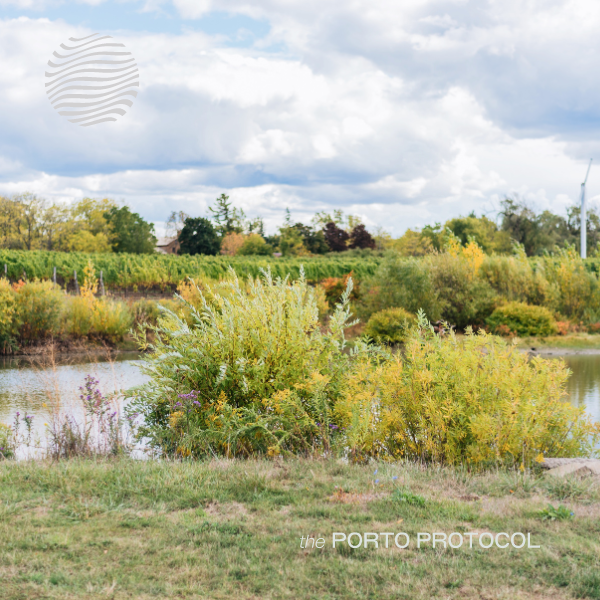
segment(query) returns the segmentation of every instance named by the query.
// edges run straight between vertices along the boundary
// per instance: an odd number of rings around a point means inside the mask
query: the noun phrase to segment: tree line
[[[0,196],[0,247],[8,249],[65,251],[70,252],[113,252],[150,253],[155,251],[156,238],[154,234],[154,225],[145,221],[139,214],[132,212],[128,206],[120,206],[111,199],[95,199],[85,198],[70,205],[50,202],[33,194],[22,194],[9,198]]]
[[[173,212],[168,221],[167,229],[170,234],[179,238],[181,254],[271,255],[277,252],[285,256],[304,256],[324,254],[331,252],[340,252],[350,249],[375,249],[377,243],[357,216],[344,215],[343,211],[337,210],[330,214],[322,211],[314,216],[310,225],[299,222],[293,223],[288,208],[284,222],[275,235],[266,235],[262,218],[247,219],[243,211],[233,206],[227,195],[222,194],[209,209],[212,218],[200,217],[191,217],[181,212]]]
[[[395,239],[380,228],[373,236],[357,216],[344,214],[342,210],[316,213],[309,224],[293,221],[287,209],[284,222],[274,235],[266,235],[262,218],[248,219],[242,210],[234,206],[226,194],[221,194],[209,208],[207,217],[193,217],[181,211],[173,211],[167,221],[167,235],[180,241],[180,253],[214,255],[261,255],[308,256],[359,249],[395,250],[404,256],[419,256],[442,250],[447,246],[449,237],[455,238],[464,245],[473,240],[488,254],[511,254],[517,243],[529,257],[553,252],[556,248],[573,247],[579,252],[580,236],[580,207],[570,206],[565,217],[548,211],[537,212],[518,198],[506,198],[502,203],[496,221],[474,213],[418,229],[409,229],[400,237]],[[72,252],[100,252],[154,253],[157,241],[153,225],[125,205],[120,205],[110,199],[83,199],[70,205],[47,201],[32,194],[21,194],[9,198],[0,196],[0,248],[30,250],[39,249]],[[588,255],[598,254],[600,246],[600,214],[592,207],[587,214]]]
[[[481,247],[486,254],[509,254],[513,252],[515,245],[520,245],[528,256],[539,256],[554,252],[558,248],[574,247],[579,254],[580,248],[580,207],[572,206],[568,208],[566,217],[547,211],[537,212],[520,198],[505,198],[502,202],[497,221],[492,220],[485,216],[477,217],[473,212],[467,216],[450,219],[443,224],[428,225],[419,230],[408,229],[403,236],[395,240],[388,236],[384,236],[383,245],[388,248],[393,248],[406,256],[422,256],[446,247],[449,236],[454,236],[465,246],[471,239]],[[593,207],[587,211],[586,227],[587,231],[588,257],[600,252],[600,216],[596,208]]]

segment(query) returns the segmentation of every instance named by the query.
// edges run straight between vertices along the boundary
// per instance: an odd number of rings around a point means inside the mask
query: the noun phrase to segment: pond
[[[140,372],[141,357],[136,353],[120,353],[115,357],[102,359],[83,356],[63,357],[56,362],[15,358],[0,358],[0,422],[12,424],[16,413],[34,415],[33,428],[34,434],[43,437],[45,426],[53,414],[53,408],[80,419],[82,412],[79,387],[84,385],[85,377],[91,374],[99,383],[100,391],[105,395],[144,383],[148,378]],[[600,421],[600,354],[583,353],[562,356],[555,354],[544,356],[548,358],[562,358],[573,373],[568,382],[567,388],[572,402],[578,406],[584,405],[595,421]]]
[[[46,425],[56,413],[68,414],[80,421],[83,417],[80,387],[84,385],[86,376],[91,374],[99,383],[98,387],[104,396],[144,383],[148,378],[140,372],[139,366],[142,362],[137,352],[126,352],[113,356],[107,355],[103,357],[82,355],[62,356],[55,361],[51,357],[35,358],[0,358],[0,423],[12,424],[18,411],[22,420],[25,415],[33,415],[32,438],[38,438],[43,442],[45,435]],[[117,408],[122,408],[121,402],[117,401]]]

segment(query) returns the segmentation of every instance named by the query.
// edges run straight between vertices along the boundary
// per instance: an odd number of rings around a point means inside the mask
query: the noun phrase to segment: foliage
[[[64,304],[64,293],[48,281],[38,281],[26,282],[20,281],[12,286],[14,288],[17,310],[14,323],[18,328],[18,336],[20,344],[27,345],[51,337],[59,331],[61,316]]]
[[[230,278],[220,286],[227,294],[208,286],[195,289],[202,303],[199,310],[188,303],[194,319],[192,327],[173,313],[156,328],[156,341],[143,369],[150,377],[149,383],[132,392],[134,410],[144,415],[146,425],[139,431],[150,438],[152,444],[182,455],[204,455],[211,451],[233,455],[262,451],[274,454],[292,451],[307,451],[315,446],[328,447],[333,432],[330,412],[330,398],[337,394],[350,358],[344,351],[344,330],[349,317],[348,306],[351,284],[330,320],[328,329],[324,333],[319,325],[317,304],[314,291],[303,278],[292,282],[287,279],[274,279],[268,271],[260,279],[249,280],[245,289],[232,271]]]
[[[258,277],[263,269],[270,269],[274,276],[285,276],[289,273],[293,279],[299,277],[300,269],[304,268],[307,279],[317,282],[327,277],[341,277],[352,271],[359,280],[374,273],[381,259],[375,255],[364,257],[351,256],[346,253],[336,255],[295,258],[277,258],[257,256],[230,257],[198,255],[170,255],[157,253],[152,255],[122,254],[99,254],[69,253],[38,251],[0,250],[0,275],[6,263],[8,267],[8,277],[17,281],[25,270],[28,278],[51,279],[55,266],[59,281],[69,282],[73,281],[73,271],[82,272],[90,259],[98,271],[103,270],[104,281],[106,286],[144,288],[175,286],[189,277],[203,277],[218,279],[226,277],[230,266],[242,277]]]
[[[341,426],[345,427],[346,445],[354,456],[380,456],[399,457],[446,463],[501,464],[528,466],[541,455],[558,456],[590,456],[600,436],[600,424],[592,424],[583,407],[576,407],[565,400],[565,383],[569,373],[562,361],[528,357],[500,339],[484,334],[474,335],[470,332],[460,341],[452,332],[444,337],[435,335],[422,311],[419,316],[420,329],[407,343],[403,359],[396,357],[374,368],[367,363],[360,364],[349,380],[343,398],[336,403],[335,412]]]
[[[387,243],[387,246],[394,249],[403,256],[425,256],[433,251],[433,245],[430,238],[423,235],[419,231],[415,231],[408,229],[401,237],[396,240],[392,240]]]
[[[279,249],[283,256],[296,256],[300,257],[309,255],[309,251],[304,244],[304,238],[300,230],[294,227],[290,226],[280,228],[279,245]]]
[[[442,307],[432,280],[430,263],[414,258],[404,258],[395,253],[389,252],[379,265],[373,277],[369,278],[366,283],[367,290],[363,294],[363,301],[359,309],[359,315],[363,318],[367,318],[373,313],[386,308],[400,307],[415,315],[421,307],[430,319],[436,321],[442,317]]]
[[[209,207],[209,211],[213,213],[213,218],[217,224],[215,230],[222,239],[227,233],[243,233],[245,216],[243,210],[233,207],[231,202],[229,202],[229,196],[223,193],[215,200],[215,206]]]
[[[324,292],[326,301],[328,302],[330,306],[335,306],[341,299],[348,286],[349,280],[353,277],[353,273],[351,272],[341,277],[336,278],[332,277],[326,278],[320,282],[319,286]],[[353,282],[350,300],[358,300],[360,297],[360,287],[358,284],[354,284],[354,279],[352,279]]]
[[[233,231],[224,235],[224,236],[221,242],[220,250],[220,254],[228,256],[235,256],[243,245],[245,240],[245,236],[240,233],[234,232]]]
[[[251,233],[245,238],[243,243],[236,254],[240,256],[256,255],[261,256],[269,256],[273,254],[273,249],[271,245],[267,243],[263,237],[257,233]]]
[[[154,252],[157,239],[154,234],[154,225],[145,221],[139,214],[131,212],[128,206],[123,206],[119,208],[114,206],[104,214],[111,232],[111,241],[113,252],[123,252],[139,254],[150,254]]]
[[[99,381],[94,379],[91,375],[87,375],[83,386],[79,387],[80,394],[79,398],[83,407],[84,417],[83,423],[78,423],[74,418],[67,415],[55,417],[48,430],[49,436],[49,444],[48,453],[54,460],[63,458],[67,459],[84,456],[117,456],[126,453],[128,449],[123,429],[123,424],[112,404],[110,398],[102,394],[99,389]]]
[[[325,240],[332,252],[339,252],[347,250],[350,237],[348,233],[333,222],[329,222],[323,227],[323,232]]]
[[[101,253],[112,252],[112,247],[110,241],[106,233],[102,232],[94,234],[88,230],[82,230],[73,234],[69,239],[67,243],[67,249],[71,252]]]
[[[556,334],[558,330],[555,321],[551,312],[546,307],[532,306],[517,302],[511,302],[495,309],[491,316],[487,319],[487,323],[491,330],[497,333],[508,335],[515,335],[523,337],[530,336],[537,336],[541,337]]]
[[[572,247],[561,251],[556,258],[546,258],[545,272],[548,279],[556,288],[556,292],[553,304],[555,309],[561,314],[579,319],[594,320],[600,312],[600,287],[597,274],[589,271],[585,268],[584,263]]]
[[[487,282],[498,295],[509,301],[516,301],[540,305],[553,303],[554,289],[545,276],[544,265],[538,261],[527,260],[524,252],[513,256],[486,257],[481,266],[480,271],[481,278]]]
[[[17,317],[18,311],[17,300],[15,292],[13,288],[5,278],[0,279],[0,353],[6,353],[15,349],[19,322]]]
[[[347,246],[351,249],[367,249],[365,248],[375,249],[375,241],[368,231],[366,229],[364,224],[357,224],[352,230],[350,234],[349,245]]]
[[[459,245],[456,252],[431,255],[427,260],[430,269],[432,286],[435,291],[435,295],[443,320],[462,330],[469,325],[483,325],[486,319],[493,311],[496,299],[496,295],[490,285],[478,276],[479,268],[484,258],[483,253],[474,245],[470,245],[465,248]],[[413,307],[413,313],[418,311]]]
[[[405,490],[396,489],[392,496],[392,501],[398,503],[405,503],[409,505],[418,507],[422,508],[426,506],[426,501],[424,497],[413,493],[409,491]]]
[[[539,512],[539,515],[542,520],[548,520],[552,521],[561,520],[568,520],[573,519],[574,513],[564,506],[562,504],[555,508],[551,503],[547,507]]]
[[[215,255],[219,253],[220,247],[220,243],[219,238],[212,224],[208,219],[202,218],[187,218],[183,228],[179,236],[180,250],[180,254],[198,255]]]
[[[11,459],[15,457],[15,453],[16,449],[15,446],[14,433],[10,426],[8,426],[0,422],[0,460],[7,459]]]
[[[467,246],[471,242],[475,242],[487,254],[507,254],[511,252],[512,246],[512,242],[508,231],[501,231],[496,224],[485,216],[477,217],[472,212],[469,216],[456,218],[450,220],[445,223],[445,228],[451,231],[457,238],[463,246]]]
[[[295,230],[300,234],[304,248],[311,254],[324,254],[330,251],[330,249],[325,239],[323,232],[298,222],[290,228]],[[282,229],[282,235],[283,233],[283,227]]]
[[[133,323],[136,328],[141,326],[144,327],[151,327],[157,325],[160,314],[157,302],[147,299],[141,299],[131,304],[131,311],[133,319]]]
[[[400,307],[384,309],[370,316],[363,333],[378,343],[393,344],[403,343],[407,338],[412,328],[416,326],[417,321],[415,316]]]

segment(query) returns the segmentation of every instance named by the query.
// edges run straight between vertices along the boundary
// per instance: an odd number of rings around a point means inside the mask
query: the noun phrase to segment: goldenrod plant
[[[168,310],[154,331],[156,341],[149,346],[153,353],[147,355],[144,370],[150,377],[149,383],[133,391],[132,409],[145,415],[146,426],[139,431],[154,443],[170,452],[200,455],[215,452],[231,455],[246,455],[257,451],[273,453],[328,448],[338,429],[331,416],[332,403],[344,386],[349,365],[357,356],[377,353],[361,342],[350,352],[346,352],[345,328],[350,325],[349,297],[352,290],[352,279],[324,329],[319,322],[317,299],[313,288],[308,285],[302,273],[299,279],[274,278],[268,270],[259,278],[241,282],[232,269],[229,279],[216,288],[207,284],[194,288],[202,304],[198,307],[180,298],[194,318],[191,326],[181,313]],[[142,331],[140,342],[148,346]]]
[[[442,337],[434,333],[424,314],[419,311],[419,326],[407,343],[404,356],[397,356],[377,366],[364,362],[358,365],[334,411],[340,425],[345,428],[346,452],[355,457],[379,456],[389,458],[407,458],[439,463],[504,464],[526,468],[547,456],[592,456],[600,436],[600,425],[591,421],[584,408],[573,405],[566,400],[565,385],[569,372],[562,361],[528,357],[500,338],[480,332],[459,338],[451,331]]]

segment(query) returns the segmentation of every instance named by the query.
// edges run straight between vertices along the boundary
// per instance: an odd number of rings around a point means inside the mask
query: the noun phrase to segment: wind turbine
[[[588,177],[593,159],[590,160],[584,181],[581,185],[581,205],[580,220],[581,242],[580,241],[581,248],[580,250],[581,254],[581,258],[584,259],[587,257],[587,232],[586,227],[587,225],[585,195],[585,188]]]

